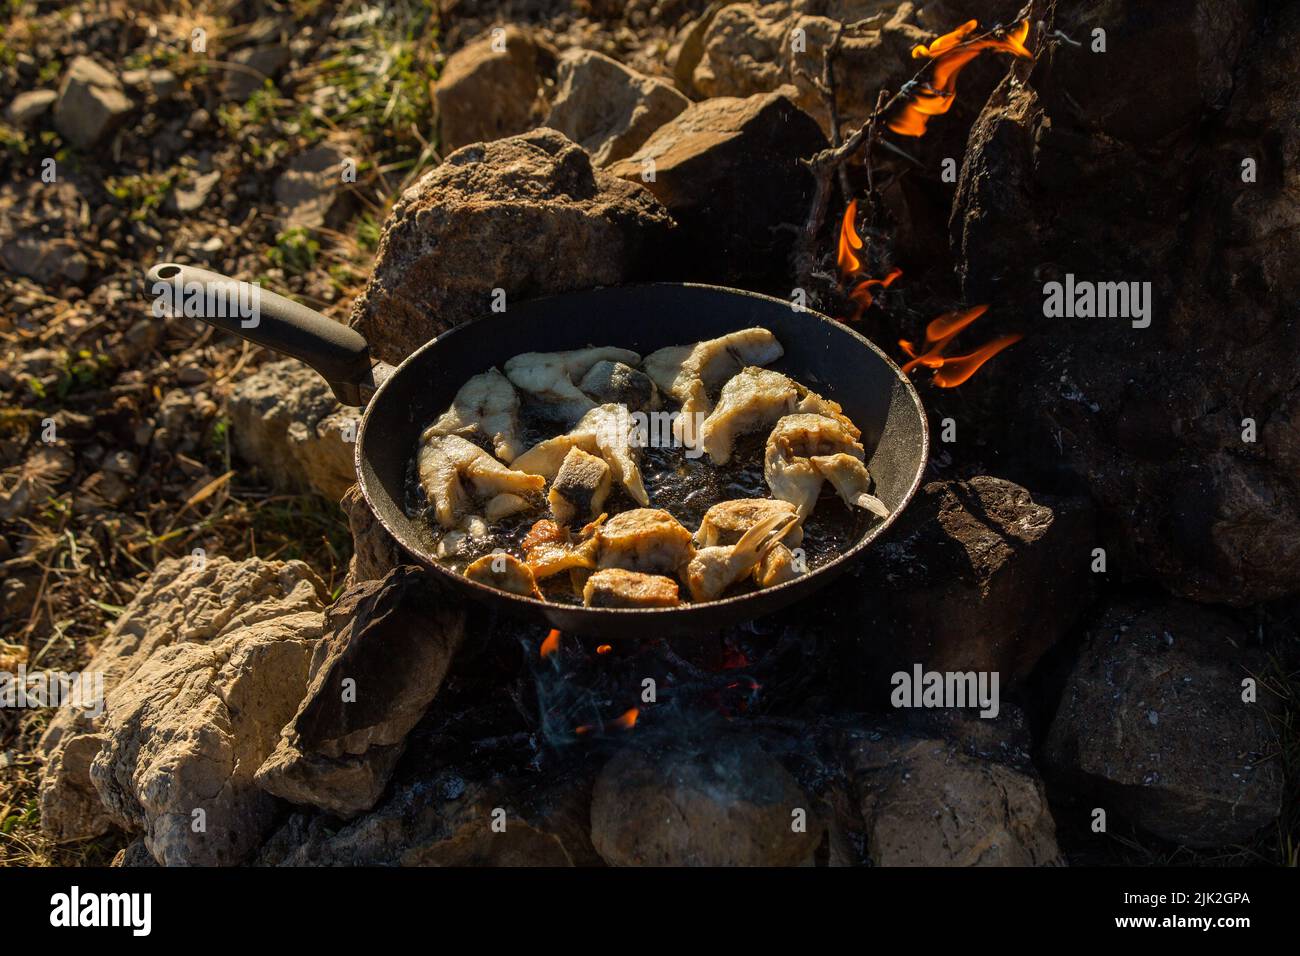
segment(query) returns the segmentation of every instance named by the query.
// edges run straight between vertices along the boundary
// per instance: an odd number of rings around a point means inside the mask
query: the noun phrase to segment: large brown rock
[[[323,633],[321,612],[310,610],[239,628],[212,642],[182,642],[157,651],[108,697],[101,747],[91,763],[90,777],[111,820],[128,831],[143,831],[144,842],[156,861],[164,865],[230,865],[240,863],[257,849],[275,822],[277,802],[254,784],[253,774],[275,745],[280,727],[290,718],[304,691],[313,647]]]
[[[945,739],[875,732],[866,734],[851,743],[847,761],[859,798],[868,856],[876,866],[1039,866],[1060,863],[1053,821],[1042,784],[1031,769],[982,759],[965,752],[958,743]]]
[[[1051,448],[1037,463],[1045,470],[1065,470],[1092,492],[1109,532],[1110,571],[1125,577],[1153,578],[1171,592],[1197,600],[1243,605],[1300,593],[1300,384],[1287,360],[1300,346],[1295,304],[1300,297],[1300,252],[1291,237],[1300,221],[1300,87],[1293,65],[1300,11],[1294,4],[1271,13],[1248,1],[1176,0],[1157,18],[1138,0],[1096,0],[1056,7],[1055,27],[1079,37],[1106,23],[1107,53],[1061,46],[1031,69],[1023,61],[990,98],[970,135],[951,220],[952,244],[968,302],[997,301],[1000,315],[1016,316],[1035,333],[1005,356],[984,433],[1009,454]],[[1130,317],[1045,318],[1044,285],[1069,275],[1088,282],[1151,282],[1152,301],[1148,327],[1134,328]]]
[[[1002,692],[1022,682],[1046,651],[1071,631],[1087,603],[1093,542],[1092,508],[1085,499],[1033,494],[1008,480],[982,476],[963,481],[932,482],[923,487],[887,538],[877,546],[872,563],[863,573],[861,616],[870,622],[863,645],[881,701],[888,696],[890,675],[922,663],[925,670],[997,672]]]
[[[434,95],[438,121],[439,143],[445,154],[470,144],[493,140],[523,132],[536,125],[544,111],[541,89],[544,75],[553,71],[555,51],[526,29],[510,26],[464,46],[448,58],[435,85]]]
[[[406,736],[437,693],[464,635],[465,615],[462,603],[444,593],[420,568],[405,566],[392,571],[381,581],[364,582],[343,594],[329,611],[330,636],[318,646],[311,664],[310,685],[293,719],[285,726],[278,746],[256,773],[256,782],[267,791],[297,804],[309,804],[346,819],[372,807],[381,795],[402,752]]]
[[[811,801],[788,772],[752,739],[736,734],[718,734],[705,741],[623,748],[601,771],[593,791],[591,819],[593,845],[607,864],[618,866],[787,866],[809,864],[825,830],[814,821]],[[803,810],[807,826],[801,831],[796,828],[796,810]]]
[[[508,302],[649,276],[663,254],[673,222],[664,207],[647,190],[593,168],[585,151],[556,130],[545,129],[457,151],[406,191],[395,206],[383,234],[370,282],[354,307],[351,323],[369,340],[372,350],[386,361],[397,362],[438,333],[465,322],[489,316],[494,287],[505,290]]]
[[[1070,677],[1047,741],[1046,756],[1053,771],[1069,794],[1091,800],[1084,812],[1097,805],[1166,840],[1198,847],[1241,843],[1277,818],[1282,800],[1282,775],[1275,757],[1279,745],[1266,713],[1278,703],[1261,681],[1256,702],[1243,701],[1243,678],[1262,673],[1263,660],[1251,646],[1252,634],[1219,613],[1180,602],[1111,607],[1091,630],[1088,641]]]
[[[678,241],[681,260],[691,277],[716,281],[725,276],[729,281],[788,292],[783,284],[794,231],[786,228],[805,214],[813,186],[812,179],[800,162],[827,145],[815,120],[795,106],[785,90],[744,98],[720,97],[695,104],[658,129],[635,154],[610,166],[610,172],[630,181],[641,182],[665,205],[679,224]]]
[[[687,108],[691,101],[663,80],[639,74],[609,57],[589,50],[575,49],[566,52],[560,59],[557,74],[557,88],[546,125],[564,133],[588,151],[595,165],[603,166],[634,153],[655,130]]]
[[[324,586],[303,562],[269,562],[254,558],[236,562],[219,556],[201,562],[191,558],[162,560],[105,637],[84,671],[102,675],[108,708],[98,716],[67,704],[55,713],[38,746],[46,764],[40,794],[42,828],[56,839],[69,840],[96,836],[106,831],[111,822],[90,777],[90,766],[107,740],[104,730],[113,714],[113,693],[119,686],[136,683],[131,679],[155,653],[171,645],[187,643],[210,645],[283,618],[305,619],[321,612]]]

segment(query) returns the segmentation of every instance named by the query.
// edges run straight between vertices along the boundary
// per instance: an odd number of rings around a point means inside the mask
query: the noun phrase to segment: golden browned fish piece
[[[777,545],[784,534],[799,521],[797,515],[773,513],[762,519],[752,527],[733,545],[706,547],[698,550],[688,564],[687,582],[693,601],[700,602],[717,599],[730,587],[752,573],[767,552]]]
[[[539,599],[543,597],[537,586],[532,570],[525,564],[506,551],[482,556],[467,566],[463,575],[471,580],[515,594]]]
[[[681,604],[677,582],[665,576],[612,568],[597,571],[588,578],[583,588],[583,598],[585,606],[601,608],[675,607]]]
[[[662,574],[681,574],[695,552],[690,532],[669,513],[658,509],[640,508],[618,514],[600,526],[594,535],[597,545],[597,563],[600,568],[612,568]]]

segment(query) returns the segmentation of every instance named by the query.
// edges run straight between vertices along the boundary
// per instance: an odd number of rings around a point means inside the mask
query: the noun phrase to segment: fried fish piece
[[[513,467],[549,480],[555,477],[569,452],[573,448],[601,457],[609,467],[613,480],[621,484],[630,496],[641,505],[649,505],[649,498],[645,489],[639,463],[639,447],[634,440],[635,425],[625,405],[607,404],[593,408],[584,415],[569,433],[542,441],[515,460]]]
[[[624,363],[606,360],[597,363],[584,375],[579,384],[580,389],[601,404],[621,404],[634,411],[651,411],[659,409],[662,403],[655,383],[648,375]]]
[[[604,460],[575,447],[570,449],[550,486],[548,498],[552,513],[557,523],[566,526],[591,520],[599,514],[611,488],[611,470]]]
[[[463,575],[471,580],[519,595],[536,598],[540,600],[543,596],[537,586],[532,570],[525,564],[506,552],[484,555],[467,566]]]
[[[842,420],[815,414],[795,414],[780,419],[769,436],[765,449],[764,474],[774,497],[794,504],[802,521],[813,511],[824,480],[829,477],[847,504],[887,516],[888,511],[880,500],[866,491],[870,486],[870,477],[864,462],[864,450]]]
[[[796,578],[802,573],[795,560],[795,556],[791,549],[783,543],[778,542],[764,555],[754,569],[752,575],[755,584],[760,588],[769,588]]]
[[[716,405],[701,427],[701,446],[715,465],[725,464],[731,457],[735,441],[740,435],[767,428],[786,415],[802,412],[822,415],[839,420],[856,440],[861,432],[844,413],[840,405],[814,392],[793,379],[776,371],[748,366],[727,381],[723,387]]]
[[[588,578],[582,590],[584,606],[600,608],[676,607],[681,603],[678,584],[669,577],[614,568],[598,570]]]
[[[782,500],[761,498],[748,498],[723,501],[709,508],[693,538],[697,547],[704,547],[736,544],[744,534],[761,521],[772,515],[795,515],[798,511],[791,503]],[[793,548],[802,543],[803,531],[800,522],[795,522],[781,539],[781,543]]]
[[[674,422],[674,435],[687,447],[696,448],[699,440],[697,418],[702,420],[713,408],[712,395],[717,394],[726,381],[747,365],[766,365],[783,355],[783,348],[770,331],[756,327],[735,332],[713,339],[661,349],[646,357],[644,368],[660,389],[681,404],[680,415]]]
[[[620,513],[596,529],[597,565],[601,568],[615,568],[659,574],[681,574],[695,552],[690,532],[668,512],[659,509],[641,508]]]
[[[503,465],[484,450],[459,436],[438,434],[426,429],[422,436],[417,458],[417,474],[419,482],[434,510],[436,519],[443,528],[454,528],[461,516],[470,511],[475,500],[492,499],[499,495],[510,494],[526,500],[536,498],[545,487],[545,479]]]
[[[548,418],[572,424],[597,404],[573,383],[600,361],[612,361],[634,366],[640,362],[640,355],[629,350],[611,347],[599,347],[551,353],[530,352],[514,356],[505,363],[506,378],[535,401],[539,413]]]
[[[495,455],[502,461],[508,464],[523,451],[519,430],[519,397],[517,391],[506,377],[496,367],[470,378],[457,393],[450,408],[429,427],[428,433],[436,435],[456,435],[470,440],[481,435],[491,444]]]
[[[687,583],[693,601],[700,602],[717,599],[729,588],[751,574],[763,558],[799,520],[798,515],[773,513],[758,521],[734,544],[701,548],[694,554],[687,567]]]
[[[567,529],[548,519],[541,519],[534,524],[521,543],[526,562],[538,581],[557,574],[579,570],[590,570],[596,568],[594,530],[586,527],[577,538]]]

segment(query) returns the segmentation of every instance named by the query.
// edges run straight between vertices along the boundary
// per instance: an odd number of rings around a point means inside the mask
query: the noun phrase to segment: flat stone
[[[462,604],[442,592],[423,569],[407,566],[392,571],[383,580],[365,582],[346,591],[330,609],[328,638],[320,644],[311,665],[310,685],[296,714],[284,729],[280,743],[256,773],[256,782],[265,790],[294,803],[311,805],[347,819],[373,807],[387,784],[408,734],[438,691],[464,636],[465,614]]]

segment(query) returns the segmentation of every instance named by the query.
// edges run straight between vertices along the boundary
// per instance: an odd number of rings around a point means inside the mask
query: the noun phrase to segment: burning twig
[[[811,274],[816,260],[812,250],[823,225],[829,203],[832,174],[839,172],[843,181],[842,167],[862,149],[867,150],[869,191],[875,190],[869,153],[880,138],[879,122],[900,106],[903,111],[887,124],[892,131],[915,136],[923,134],[929,116],[947,112],[953,100],[957,75],[963,67],[986,49],[1004,50],[1020,58],[1033,58],[1025,44],[1029,34],[1031,15],[1037,0],[1032,0],[1018,17],[1019,25],[1010,33],[997,26],[983,35],[970,37],[978,22],[973,20],[927,45],[915,47],[912,56],[928,60],[915,75],[887,100],[882,89],[875,108],[865,122],[842,143],[834,143],[839,137],[837,129],[830,148],[821,151],[804,162],[814,179],[814,192],[803,233],[796,247],[794,264],[798,283],[803,284]],[[935,73],[930,83],[923,82],[924,75],[933,65]]]

